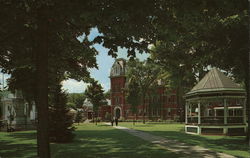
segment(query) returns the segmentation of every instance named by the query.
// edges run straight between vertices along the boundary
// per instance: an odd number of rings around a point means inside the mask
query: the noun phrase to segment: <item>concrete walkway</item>
[[[148,133],[137,130],[132,129],[120,126],[113,126],[113,127],[121,130],[126,132],[130,134],[138,137],[142,139],[150,142],[154,144],[159,145],[168,150],[177,154],[184,155],[186,156],[182,156],[180,157],[191,158],[237,158],[233,156],[226,154],[213,151],[209,149],[204,148],[199,146],[193,146],[174,140],[170,140],[160,136],[156,136]],[[104,124],[110,125],[110,123],[106,123]]]

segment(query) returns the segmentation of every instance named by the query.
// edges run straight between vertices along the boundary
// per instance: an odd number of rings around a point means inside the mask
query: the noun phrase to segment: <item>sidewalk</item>
[[[226,154],[213,151],[209,149],[204,148],[199,146],[193,146],[173,140],[169,140],[165,138],[160,136],[156,136],[148,133],[132,129],[120,126],[113,126],[113,127],[129,133],[130,134],[138,137],[142,139],[150,142],[154,144],[159,145],[168,150],[175,153],[180,154],[187,155],[184,157],[197,158],[236,158],[236,157]],[[110,123],[106,123],[104,124],[110,125]]]

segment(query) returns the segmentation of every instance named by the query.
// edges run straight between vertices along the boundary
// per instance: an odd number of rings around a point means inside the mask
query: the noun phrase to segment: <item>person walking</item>
[[[116,126],[118,126],[118,118],[116,116],[115,121]]]
[[[111,124],[113,127],[114,119],[114,118],[111,118]]]

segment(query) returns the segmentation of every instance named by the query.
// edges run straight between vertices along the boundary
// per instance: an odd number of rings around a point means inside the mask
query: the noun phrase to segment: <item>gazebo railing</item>
[[[244,117],[242,116],[230,116],[226,118],[228,119],[227,120],[228,124],[240,124],[244,123]]]
[[[210,116],[208,117],[201,117],[201,125],[202,123],[207,124],[224,124],[224,117],[222,116],[211,116],[213,117]]]
[[[218,125],[218,124],[220,125],[224,124],[224,117],[222,116],[208,116],[206,117],[202,116],[200,121],[201,124]],[[244,117],[242,116],[228,116],[227,119],[227,124],[243,124],[244,122]],[[198,124],[198,117],[194,116],[192,117],[188,117],[187,119],[187,123],[190,124]]]
[[[198,117],[189,117],[187,118],[188,120],[187,119],[188,123],[193,123],[197,124],[198,122]]]

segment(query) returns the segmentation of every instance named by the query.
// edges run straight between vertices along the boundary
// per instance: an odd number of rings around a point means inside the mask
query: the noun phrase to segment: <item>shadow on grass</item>
[[[179,124],[173,125],[175,124],[166,124],[166,126],[162,125],[154,125],[152,128],[152,125],[142,125],[142,127],[136,126],[135,129],[138,130],[151,133],[151,134],[161,136],[167,139],[176,140],[180,142],[183,142],[188,144],[201,146],[206,148],[210,148],[219,151],[227,151],[232,152],[234,151],[239,152],[241,151],[246,153],[248,152],[250,156],[248,143],[245,141],[245,137],[241,136],[220,136],[202,135],[198,135],[186,134],[184,130],[184,126],[183,126]]]
[[[186,134],[184,130],[184,125],[182,124],[165,124],[167,125],[160,124],[156,124],[152,126],[152,124],[148,125],[148,123],[144,125],[142,123],[141,126],[132,126],[129,124],[124,124],[125,127],[127,127],[140,131],[152,134],[156,136],[161,136],[167,139],[168,140],[175,140],[179,142],[183,142],[192,146],[201,146],[205,148],[211,149],[218,152],[222,152],[233,155],[241,157],[250,157],[249,147],[243,136],[220,136],[200,135],[196,135]]]
[[[119,130],[110,128],[112,129],[98,130],[79,130],[75,132],[77,136],[74,141],[74,142],[66,145],[62,144],[52,144],[52,148],[53,152],[52,156],[58,158],[65,157],[63,158],[68,158],[72,157],[76,158],[80,157],[93,158],[117,158],[141,158],[139,157],[147,158],[151,158],[155,157],[159,158],[172,157],[180,157],[181,155],[176,154],[154,145],[141,139]],[[104,127],[99,126],[102,128]]]
[[[1,138],[0,139],[0,157],[5,158],[20,158],[18,157],[27,158],[34,158],[36,155],[36,134],[33,132],[24,133],[22,132],[14,132],[12,133],[0,133]]]
[[[178,140],[178,141],[187,143],[187,144],[203,146],[204,147],[218,149],[218,148],[224,150],[238,150],[247,151],[250,149],[249,148],[246,141],[245,141],[244,137],[232,137],[226,136],[228,137],[218,136],[203,136],[187,134],[183,132],[165,131],[151,131],[152,134],[162,136],[165,138],[174,140]]]
[[[22,139],[27,140],[36,139],[36,132],[32,131],[25,131],[21,132],[17,132],[9,133],[9,136],[17,139]]]
[[[168,140],[173,140],[173,142],[177,142],[176,141],[185,143],[190,145],[190,147],[195,146],[200,146],[208,149],[212,149],[214,151],[226,153],[232,155],[239,157],[250,157],[250,152],[248,144],[245,140],[245,137],[219,136],[209,136],[185,134],[184,130],[176,131],[156,131],[152,130],[148,131],[148,130],[145,131],[141,128],[142,129],[136,130],[144,132],[149,133],[156,136],[160,136],[167,139]],[[180,154],[186,154],[189,158],[189,156],[192,157],[192,155],[196,157],[202,157],[206,155],[207,154],[213,155],[213,157],[220,157],[214,153],[208,151],[203,153],[201,153],[197,152],[192,149],[188,147],[184,150],[187,152],[180,152]],[[171,144],[165,143],[161,145],[170,146],[171,146]],[[183,147],[179,147],[177,146],[176,148],[177,150],[182,148],[183,150]]]

